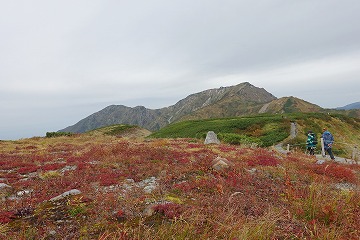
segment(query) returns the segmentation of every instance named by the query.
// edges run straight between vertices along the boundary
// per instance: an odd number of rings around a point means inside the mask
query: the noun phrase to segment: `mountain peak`
[[[234,86],[223,87],[206,90],[196,93],[190,95],[171,106],[153,110],[142,106],[137,106],[132,108],[121,105],[111,105],[98,112],[91,115],[73,125],[61,130],[67,132],[85,132],[100,127],[116,124],[127,124],[136,125],[153,131],[165,126],[170,123],[184,119],[193,118],[206,118],[226,116],[239,116],[249,113],[248,109],[251,109],[258,105],[262,105],[277,98],[264,89],[253,86],[248,81]]]

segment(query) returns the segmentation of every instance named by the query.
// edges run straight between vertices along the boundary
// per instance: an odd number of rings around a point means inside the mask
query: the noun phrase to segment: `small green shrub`
[[[46,137],[49,138],[55,137],[66,136],[71,136],[75,133],[67,132],[46,132]]]
[[[114,126],[110,129],[111,130],[105,132],[106,135],[117,135],[124,132],[124,131],[135,128],[138,126],[130,125],[116,125]]]

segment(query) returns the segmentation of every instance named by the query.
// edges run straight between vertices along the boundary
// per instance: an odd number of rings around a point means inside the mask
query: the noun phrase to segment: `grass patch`
[[[249,143],[256,143],[262,146],[270,146],[277,142],[284,140],[289,134],[290,123],[289,120],[281,115],[260,115],[258,116],[248,117],[230,118],[199,120],[185,121],[172,124],[150,135],[150,137],[157,138],[205,138],[208,131],[213,131],[219,135],[227,143],[236,144]]]
[[[139,127],[134,125],[119,124],[115,124],[117,125],[112,125],[104,127],[98,128],[94,130],[89,131],[88,133],[101,133],[105,135],[109,135],[113,136],[120,135],[129,130],[134,129]]]

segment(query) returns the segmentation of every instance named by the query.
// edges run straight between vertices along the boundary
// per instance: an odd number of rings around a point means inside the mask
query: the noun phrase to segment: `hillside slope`
[[[307,131],[311,130],[315,132],[320,140],[322,128],[327,128],[332,132],[335,138],[334,151],[336,155],[350,158],[355,145],[360,146],[360,120],[339,114],[315,113],[283,113],[285,114],[263,115],[258,115],[235,118],[225,118],[197,120],[189,120],[171,124],[150,135],[150,137],[159,138],[203,138],[208,131],[213,131],[218,134],[222,141],[230,143],[244,144],[253,142],[261,146],[271,146],[283,141],[304,150],[305,146]],[[291,123],[296,123],[296,137],[293,139],[288,138],[290,133],[290,127]],[[318,149],[321,149],[319,144]]]

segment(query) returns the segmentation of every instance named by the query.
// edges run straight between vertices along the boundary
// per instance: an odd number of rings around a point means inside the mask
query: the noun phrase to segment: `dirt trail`
[[[323,156],[320,154],[316,155],[315,155],[318,160],[318,163],[321,163],[322,161],[326,162],[324,161],[331,161],[329,162],[333,161],[338,163],[347,164],[360,164],[360,163],[354,160],[340,157],[334,156],[335,158],[335,160],[331,160],[330,157],[331,156],[325,155],[327,156]]]

